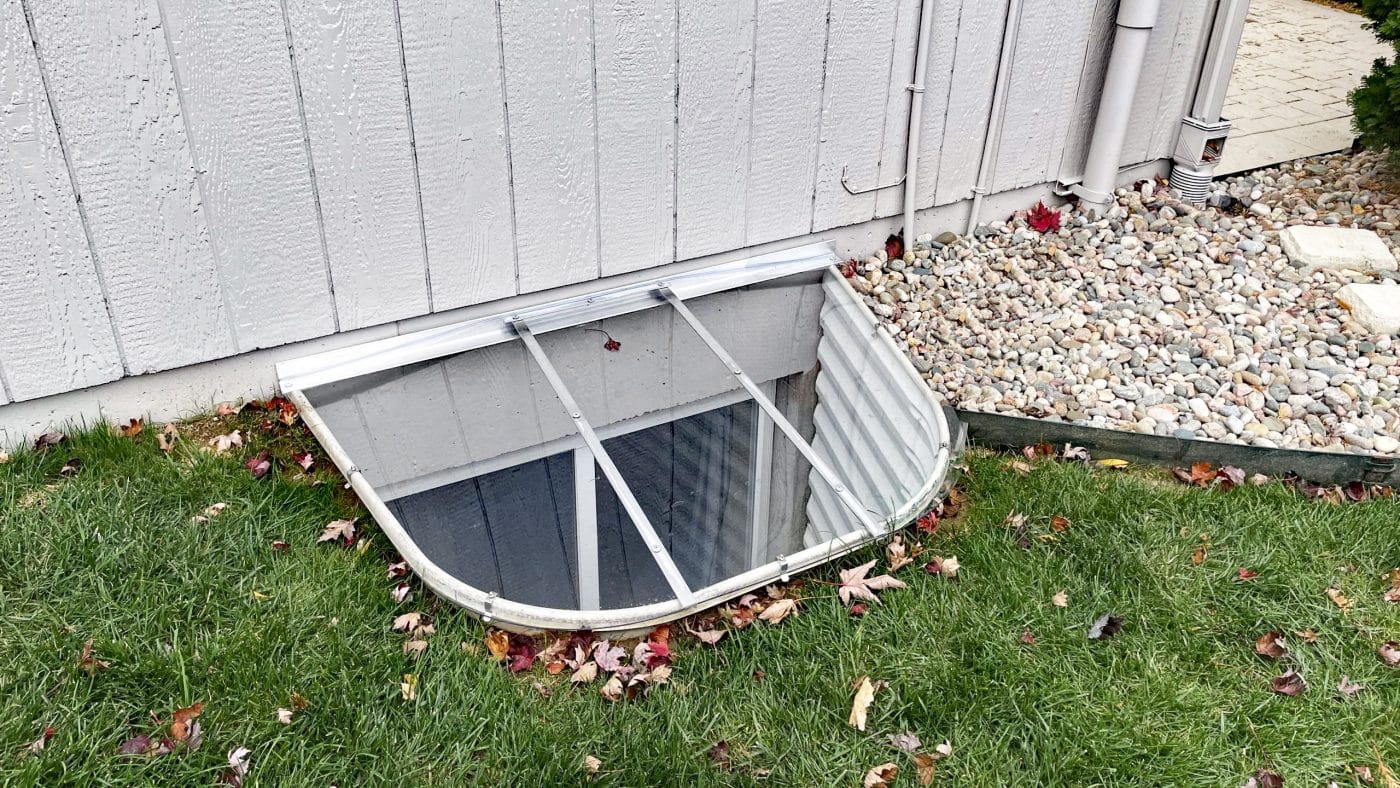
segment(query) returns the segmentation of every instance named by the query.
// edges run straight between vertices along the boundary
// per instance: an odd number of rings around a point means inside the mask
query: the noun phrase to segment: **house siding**
[[[900,189],[852,196],[841,185],[842,174],[857,189],[895,182],[902,173],[918,0],[553,0],[546,4],[509,0],[220,0],[0,0],[0,219],[0,403],[22,401],[348,331],[867,222],[901,212]],[[1020,27],[994,192],[1051,181],[1079,170],[1112,30],[1113,0],[1028,0]],[[924,105],[918,208],[955,203],[970,197],[984,140],[1005,15],[1005,0],[924,0],[936,4]],[[1168,157],[1193,80],[1211,0],[1164,0],[1140,88],[1124,166]]]

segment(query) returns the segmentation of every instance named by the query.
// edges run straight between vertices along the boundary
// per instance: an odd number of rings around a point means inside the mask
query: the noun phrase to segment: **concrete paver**
[[[1373,60],[1391,53],[1367,27],[1366,17],[1304,0],[1252,0],[1223,113],[1234,124],[1217,175],[1252,169],[1302,157],[1349,148],[1354,137],[1347,95],[1369,71]]]

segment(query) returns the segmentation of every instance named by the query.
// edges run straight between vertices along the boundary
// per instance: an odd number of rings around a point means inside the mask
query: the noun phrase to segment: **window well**
[[[403,557],[434,592],[503,626],[524,629],[635,630],[678,617],[834,558],[909,522],[940,494],[957,446],[947,417],[909,363],[835,270],[831,245],[816,244],[323,353],[278,365],[281,385]]]

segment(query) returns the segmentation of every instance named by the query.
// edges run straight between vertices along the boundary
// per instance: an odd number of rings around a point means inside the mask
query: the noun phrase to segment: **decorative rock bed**
[[[1292,224],[1325,224],[1374,230],[1394,254],[1400,247],[1400,192],[1383,186],[1379,157],[1365,153],[1314,158],[1217,182],[1205,211],[1182,202],[1163,184],[1149,182],[1119,193],[1117,203],[1102,220],[1066,213],[1062,229],[1041,234],[1022,215],[980,227],[973,237],[921,236],[904,259],[887,260],[884,251],[855,264],[851,281],[911,357],[935,391],[961,409],[1064,420],[1089,426],[1258,446],[1394,454],[1400,451],[1400,340],[1368,331],[1336,300],[1337,291],[1349,283],[1384,283],[1400,300],[1400,276],[1395,271],[1299,270],[1281,250],[1279,232]]]

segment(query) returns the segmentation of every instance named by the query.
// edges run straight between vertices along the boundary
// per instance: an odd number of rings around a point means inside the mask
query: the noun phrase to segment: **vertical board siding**
[[[1026,2],[1023,7],[1006,106],[1007,110],[992,189],[999,192],[1053,180],[1057,177],[1066,136],[1074,120],[1074,100],[1087,47],[1109,47],[1111,42],[1089,40],[1090,21],[1097,5],[1095,0],[1065,0],[1061,2]]]
[[[542,7],[526,0],[501,0],[500,8],[503,37],[516,225],[517,275],[521,292],[536,291],[599,277],[597,169],[591,8],[584,0],[565,0]]]
[[[1007,0],[963,0],[959,10],[956,38],[952,44],[953,58],[946,102],[946,115],[940,137],[928,137],[920,156],[920,189],[916,200],[919,207],[950,204],[971,197],[976,184],[983,148],[988,138],[992,104],[1003,36],[1006,32]],[[940,16],[935,22],[936,27],[951,25]],[[931,52],[930,74],[937,62]],[[935,41],[943,42],[943,36],[936,33]],[[926,108],[931,96],[925,95]]]
[[[1134,161],[1125,160],[1125,164],[1173,156],[1182,118],[1188,113],[1188,107],[1194,95],[1204,48],[1204,40],[1209,30],[1208,21],[1213,14],[1214,5],[1206,0],[1178,0],[1180,8],[1176,32],[1171,53],[1161,70],[1150,74],[1160,91],[1155,120],[1149,128],[1150,140]]]
[[[967,87],[981,83],[981,75],[974,66],[986,64],[967,63],[969,52],[992,49],[999,36],[996,29],[972,29],[980,3],[969,0],[937,3],[930,40],[923,44],[928,49],[920,130],[920,153],[916,163],[917,187],[914,199],[916,207],[927,207],[933,204],[943,176],[942,156],[947,146],[960,153],[954,159],[959,164],[970,158],[969,151],[981,146],[972,144],[984,132],[990,89],[982,94],[976,123],[966,123],[968,101],[959,92],[966,93]],[[963,35],[979,35],[978,47],[959,48]],[[961,122],[965,125],[954,136],[949,134],[949,126]],[[898,209],[903,210],[903,197],[900,189]],[[954,107],[955,96],[965,106]],[[961,112],[961,116],[953,115],[955,109]]]
[[[1102,86],[1106,77],[1108,63],[1116,30],[1116,18],[1118,3],[1114,0],[1098,0],[1094,15],[1090,22],[1089,44],[1080,72],[1078,89],[1074,100],[1072,121],[1067,132],[1057,177],[1064,182],[1076,181],[1082,176],[1087,152],[1096,118]],[[1144,91],[1149,88],[1152,79],[1143,78],[1141,87]]]
[[[215,4],[198,0],[161,0],[168,26],[168,36],[188,127],[227,300],[241,350],[278,345],[335,332],[336,324],[307,152],[282,11],[276,0],[224,0]]]
[[[903,186],[888,186],[897,183],[905,176],[907,163],[906,150],[912,94],[908,87],[913,84],[922,0],[898,0],[894,18],[894,33],[883,117],[883,131],[877,181],[883,188],[875,193],[874,217],[889,216],[903,211]],[[931,55],[945,54],[932,42],[923,42],[932,48]],[[926,108],[919,124],[932,117],[933,108]],[[927,1],[936,6],[947,6],[937,0]],[[937,127],[941,127],[941,113],[935,118]],[[938,81],[937,71],[930,71],[934,81]],[[921,133],[930,132],[934,131],[923,126]],[[946,32],[949,28],[945,25],[943,30],[934,32]],[[933,13],[937,14],[940,9],[935,7]]]
[[[123,370],[42,81],[24,13],[19,0],[0,0],[0,133],[0,384],[0,405],[10,397],[21,400],[93,385],[121,377]]]
[[[429,312],[429,298],[398,38],[392,4],[381,0],[295,0],[286,6],[323,219],[326,245],[341,331]]]
[[[96,0],[49,0],[29,3],[49,93],[86,220],[96,264],[105,284],[115,331],[131,374],[140,374],[233,354],[244,349],[231,334],[204,211],[155,0],[109,3]]]
[[[594,6],[598,140],[597,145],[601,276],[608,276],[665,264],[673,260],[676,87],[676,0],[598,0]]]
[[[867,221],[875,215],[876,198],[874,193],[850,195],[841,184],[843,170],[853,190],[869,189],[879,183],[888,97],[896,38],[896,19],[900,0],[841,0],[831,5],[826,77],[821,120],[821,136],[813,218],[813,231]]]
[[[822,90],[822,69],[825,56],[827,15],[825,5],[806,0],[760,0],[757,6],[748,182],[746,188],[745,241],[751,245],[810,233]]]
[[[676,258],[682,260],[745,246],[753,81],[754,0],[679,0],[679,121],[676,169]]]
[[[494,0],[460,0],[445,4],[436,0],[399,0],[404,59],[406,64],[418,165],[419,184],[434,309],[443,310],[515,295],[516,291],[509,157],[500,42]]]

